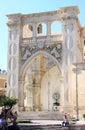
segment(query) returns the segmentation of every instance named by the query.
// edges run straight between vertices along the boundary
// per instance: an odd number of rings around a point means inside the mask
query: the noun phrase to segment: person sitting
[[[4,115],[3,115],[1,119],[2,128],[3,130],[7,130],[7,121]]]
[[[64,115],[64,119],[62,123],[62,127],[65,127],[69,125],[69,121],[67,115]]]

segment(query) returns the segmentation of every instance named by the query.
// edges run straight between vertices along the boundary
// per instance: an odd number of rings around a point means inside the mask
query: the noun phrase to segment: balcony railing
[[[50,42],[48,43],[57,42],[62,42],[63,40],[63,35],[61,34],[56,34],[58,35],[54,35],[46,36],[48,35],[44,36],[46,35],[40,35],[34,38],[33,37],[27,38],[23,38],[22,41],[23,46],[25,44],[30,44],[28,45],[33,44],[31,45],[39,43],[40,42],[46,42],[44,43]]]

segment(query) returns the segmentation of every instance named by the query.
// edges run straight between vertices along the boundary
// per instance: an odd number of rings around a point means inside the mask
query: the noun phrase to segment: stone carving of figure
[[[59,53],[57,52],[56,48],[53,48],[51,52],[52,56],[53,54],[56,59],[60,57]]]
[[[24,55],[23,56],[24,61],[25,60],[32,55],[31,54],[31,53],[27,48]]]

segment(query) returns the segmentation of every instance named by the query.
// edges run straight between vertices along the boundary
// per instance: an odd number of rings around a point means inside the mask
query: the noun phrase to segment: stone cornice
[[[34,22],[32,21],[39,22],[43,22],[47,20],[47,21],[51,20],[50,21],[58,20],[61,21],[62,17],[67,19],[70,18],[77,18],[78,13],[79,15],[79,10],[77,6],[71,6],[67,7],[63,7],[58,10],[43,12],[28,14],[20,14],[22,13],[14,14],[5,15],[7,16],[9,21],[8,21],[7,25],[10,26],[17,24],[20,24],[21,22],[24,23],[25,21],[30,22]],[[78,26],[80,26],[79,20],[77,19]]]
[[[21,24],[19,23],[8,22],[7,25],[10,26],[19,26]]]
[[[68,11],[69,10],[71,10],[76,11],[74,12],[78,15],[80,12],[78,7],[76,6],[67,6],[69,7],[64,7],[60,8],[64,13]]]
[[[50,11],[42,12],[29,14],[20,14],[22,13],[14,14],[10,14],[6,15],[9,19],[15,17],[30,17],[28,18],[32,17],[35,17],[44,16],[56,14],[63,14],[61,13],[65,12],[69,10],[72,10],[76,12],[76,14],[79,14],[80,12],[77,6],[69,6],[67,7],[63,7],[58,10]]]
[[[25,17],[23,18],[28,17],[30,18],[31,17],[37,17],[44,16],[57,14],[61,14],[62,13],[61,10],[56,10],[54,11],[42,12],[30,14],[23,14],[22,17]]]
[[[6,15],[9,19],[15,17],[21,17],[21,13],[17,13],[19,14],[8,14]]]

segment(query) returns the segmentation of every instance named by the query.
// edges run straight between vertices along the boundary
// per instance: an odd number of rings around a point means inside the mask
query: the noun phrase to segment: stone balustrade
[[[53,35],[49,36],[49,40],[50,42],[61,41],[62,43],[63,39],[62,34],[56,34],[58,35]],[[37,43],[40,42],[47,42],[48,39],[47,36],[43,35],[40,36],[40,35],[36,37],[35,40]],[[30,44],[34,43],[34,41],[32,37],[28,37],[30,38],[23,38],[22,40],[22,44]]]

